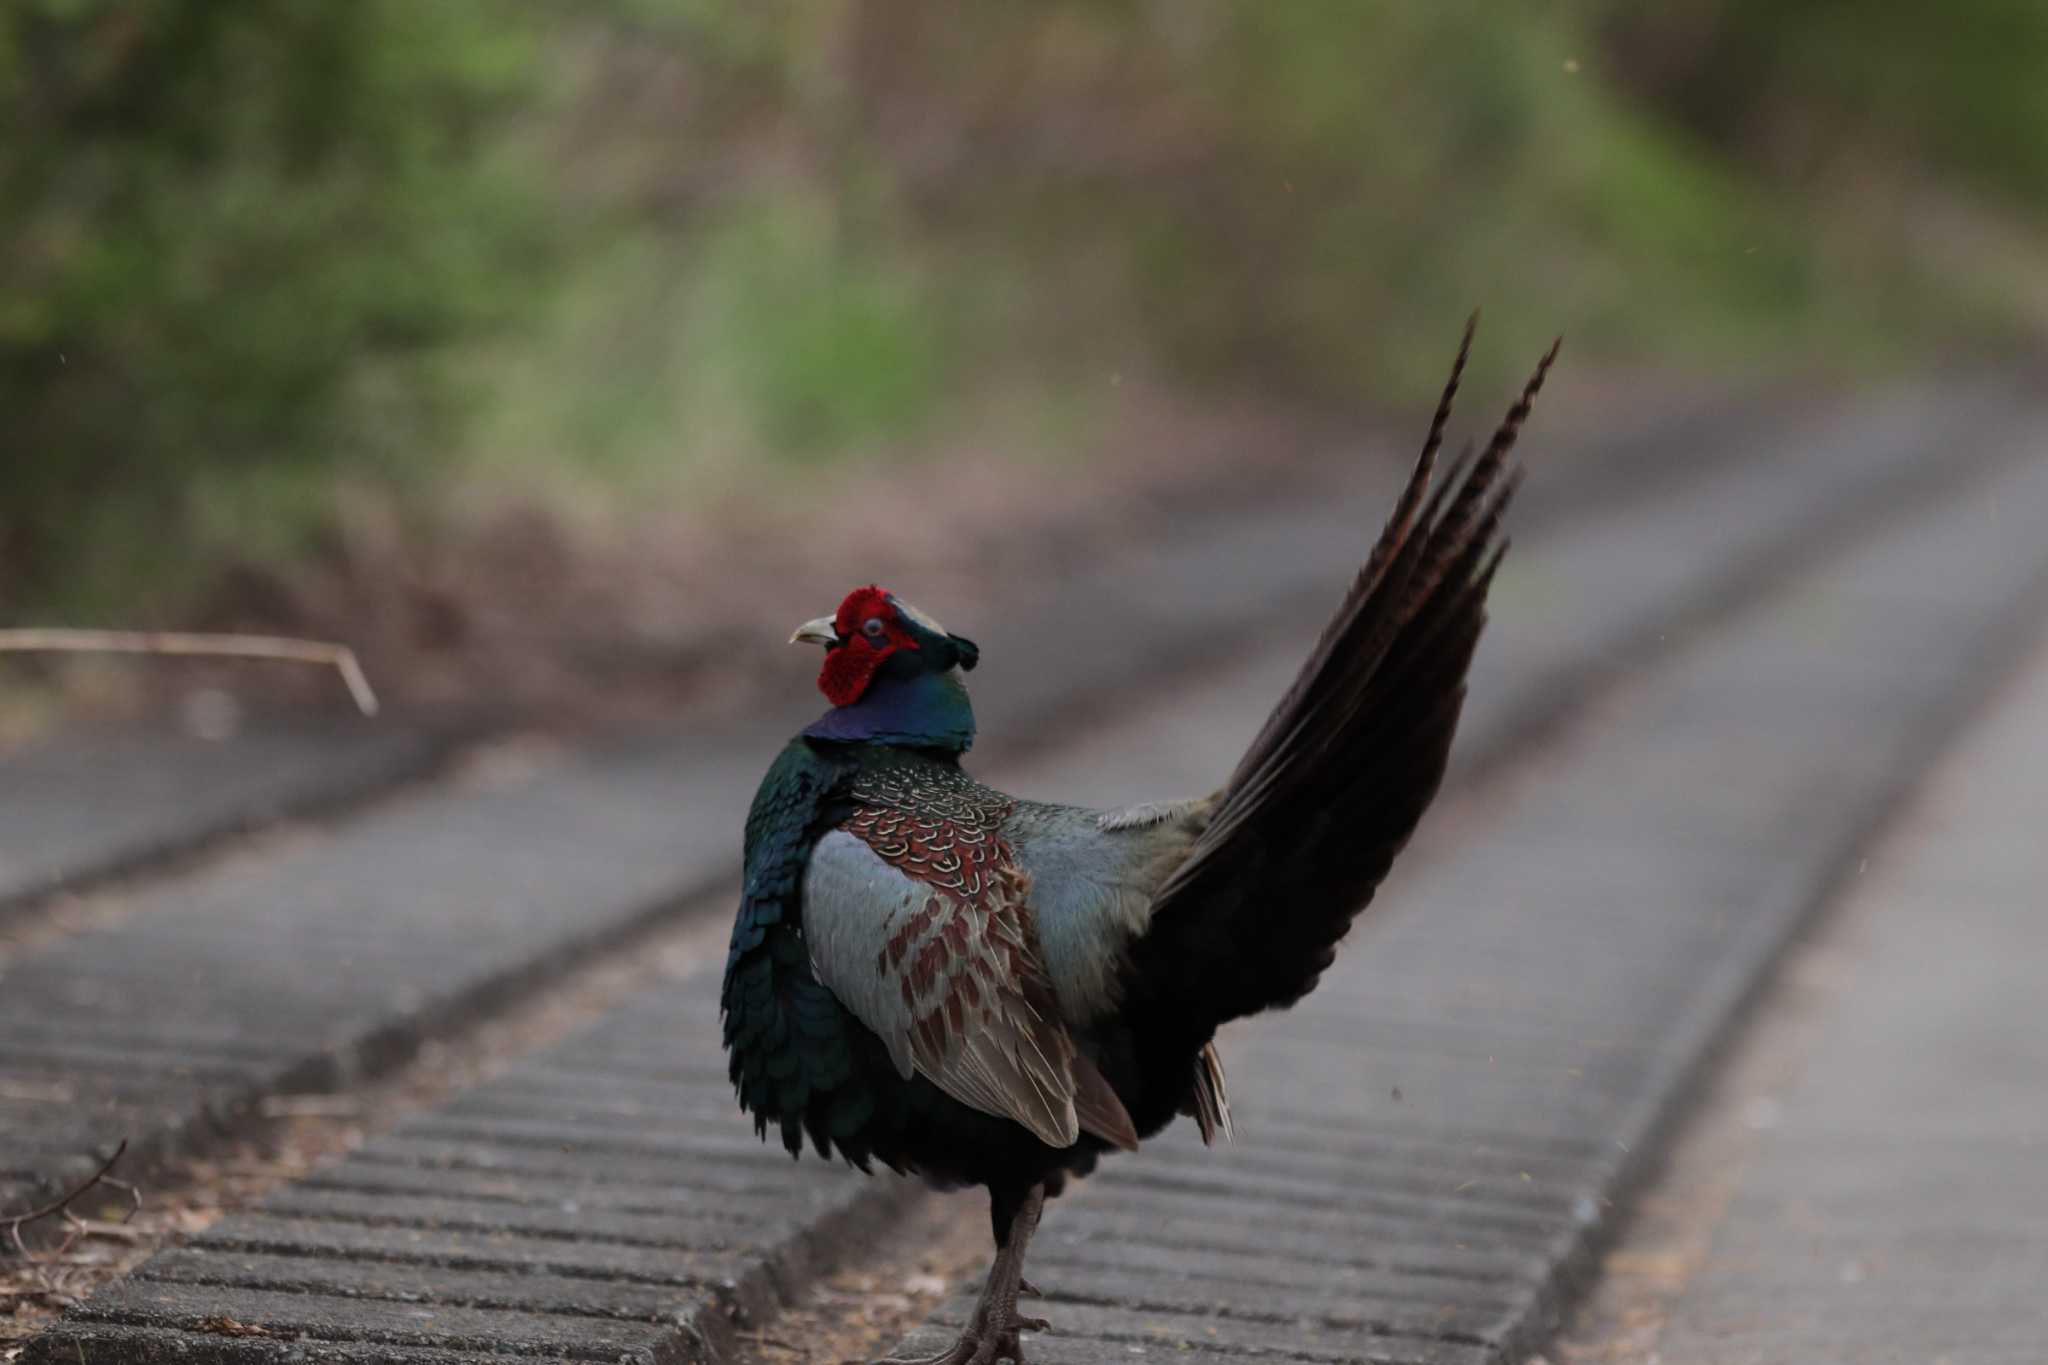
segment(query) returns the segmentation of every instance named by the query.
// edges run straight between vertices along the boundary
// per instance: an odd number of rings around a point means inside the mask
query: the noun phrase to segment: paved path
[[[2038,611],[2048,549],[2030,529],[2048,500],[2048,466],[2015,398],[1983,388],[1906,391],[1874,407],[1819,414],[1588,498],[1532,498],[1476,690],[1460,763],[1488,783],[1442,812],[1312,1006],[1231,1038],[1243,1140],[1219,1155],[1174,1140],[1112,1166],[1049,1216],[1038,1272],[1062,1334],[1038,1342],[1039,1359],[1106,1359],[1168,1344],[1193,1355],[1494,1362],[1543,1336],[1713,1037],[1975,695],[2014,630]],[[728,1358],[735,1321],[763,1322],[822,1262],[886,1231],[904,1188],[764,1151],[732,1111],[712,1033],[712,981],[629,999],[591,1031],[455,1097],[94,1298],[30,1348],[32,1359]],[[405,796],[286,849],[162,879],[116,925],[23,955],[0,982],[0,1073],[100,1087],[74,1104],[0,1110],[27,1181],[127,1125],[167,1143],[270,1090],[335,1086],[678,908],[730,875],[729,828],[777,734],[681,738]],[[1145,543],[1095,577],[1065,577],[981,632],[993,663],[1037,632],[1097,631],[1103,648],[1074,651],[1078,689],[1034,671],[987,669],[986,728],[1045,741],[992,747],[990,774],[1025,791],[1109,800],[1200,789],[1233,761],[1361,543],[1354,510],[1323,503],[1233,517],[1200,547]],[[1137,711],[1090,700],[1130,694],[1133,665],[1155,675]],[[292,1025],[252,1032],[251,1011]]]
[[[432,769],[458,738],[455,731],[429,732],[350,717],[325,726],[285,728],[260,723],[222,741],[161,729],[98,737],[71,735],[0,756],[0,926],[7,914],[60,890],[75,890],[281,818],[333,810]]]
[[[793,667],[744,724],[696,726],[531,761],[490,761],[250,856],[224,856],[133,887],[120,897],[119,917],[0,961],[0,1075],[60,1101],[0,1097],[0,1210],[59,1184],[126,1135],[136,1164],[206,1145],[269,1094],[335,1088],[404,1060],[420,1043],[646,929],[735,875],[737,822],[768,755],[814,711],[804,670]],[[1312,590],[1325,597],[1356,557],[1358,508],[1383,505],[1392,471],[1374,461],[1345,498],[1278,500],[1224,520],[1207,559],[1139,536],[1126,554],[1085,573],[1048,574],[977,634],[992,656],[1030,657],[1022,642],[1058,633],[1100,643],[1057,671],[1017,669],[980,689],[994,752],[1024,750],[1148,666],[1163,665],[1207,631],[1239,628],[1262,601],[1299,607]],[[129,752],[132,782],[98,745],[14,756],[0,769],[1,869],[18,868],[18,886],[39,890],[64,875],[82,881],[133,865],[138,846],[189,846],[242,824],[259,802],[366,781],[380,754],[405,742],[361,742],[363,747],[154,744]],[[202,800],[171,777],[182,762]],[[1217,590],[1191,598],[1173,595],[1207,580]],[[206,787],[225,770],[237,774],[221,791]],[[1137,648],[1110,647],[1119,628]]]
[[[254,857],[229,857],[139,886],[122,898],[121,917],[0,962],[0,1058],[23,1092],[61,1095],[61,1101],[0,1097],[0,1122],[11,1137],[0,1171],[0,1209],[63,1182],[126,1135],[135,1165],[204,1146],[271,1094],[336,1088],[405,1060],[420,1043],[663,921],[733,877],[736,825],[767,755],[814,711],[804,670],[794,668],[744,725],[680,731],[525,765],[487,764],[468,779],[423,788]],[[1929,445],[1952,425],[1993,428],[2010,419],[2012,398],[1997,388],[1902,392],[1873,409],[1843,405],[1759,435],[1728,424],[1692,460],[1659,462],[1661,475],[1607,480],[1603,461],[1582,462],[1571,478],[1588,496],[1544,490],[1518,528],[1525,542],[1517,619],[1535,651],[1485,690],[1551,707],[1601,657],[1808,545],[1864,508],[1907,499],[1927,479]],[[1392,486],[1393,469],[1371,461],[1351,488],[1254,504],[1164,537],[1137,537],[1121,555],[1022,584],[1013,605],[973,628],[993,665],[976,675],[986,757],[999,761],[1069,733],[1095,710],[1214,657],[1214,639],[1309,635],[1351,571]],[[1640,522],[1662,533],[1637,545],[1637,570],[1616,576],[1614,549]],[[1060,668],[998,668],[995,661],[1040,657],[1037,641],[1058,639]],[[1717,532],[1712,517],[1740,509],[1732,534]],[[1996,442],[1975,448],[1979,462],[1996,460]]]
[[[2048,772],[2048,650],[2037,653],[1864,866],[1821,937],[1794,960],[1692,1136],[1652,1193],[1661,1214],[1631,1232],[1611,1261],[1618,1271],[1602,1321],[1575,1334],[1567,1360],[1657,1356],[1665,1365],[2034,1365],[2048,1341],[2048,1021],[2042,1006],[2041,971],[2048,958],[2043,774]]]

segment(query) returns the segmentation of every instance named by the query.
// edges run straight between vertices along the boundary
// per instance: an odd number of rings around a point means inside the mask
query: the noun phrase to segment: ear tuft
[[[965,671],[971,671],[979,661],[979,648],[974,642],[958,635],[947,636],[955,648],[959,668]]]

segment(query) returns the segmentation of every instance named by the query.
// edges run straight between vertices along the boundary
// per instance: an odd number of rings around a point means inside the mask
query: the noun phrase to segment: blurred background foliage
[[[929,453],[963,430],[1053,447],[1086,427],[1112,373],[1206,402],[1230,393],[1335,412],[1414,401],[1436,382],[1459,319],[1480,301],[1493,324],[1486,360],[1514,366],[1560,326],[1582,361],[1688,369],[1857,369],[2031,343],[2048,311],[2042,264],[2048,175],[2048,8],[2030,0],[1719,0],[1390,3],[1376,0],[1078,0],[956,7],[891,0],[432,0],[9,0],[0,29],[0,617],[141,623],[191,617],[236,569],[320,556],[353,499],[377,498],[431,524],[460,486],[530,488],[628,506],[651,490],[699,498],[829,461]]]

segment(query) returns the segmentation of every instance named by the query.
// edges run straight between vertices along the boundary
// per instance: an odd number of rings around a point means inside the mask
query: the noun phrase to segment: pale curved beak
[[[810,643],[829,647],[839,640],[833,617],[821,617],[805,622],[790,635],[789,644]]]

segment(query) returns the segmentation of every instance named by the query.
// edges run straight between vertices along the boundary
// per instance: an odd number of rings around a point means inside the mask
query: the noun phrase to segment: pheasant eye
[[[870,617],[862,624],[862,632],[870,638],[880,638],[884,631],[884,622],[878,617]]]

